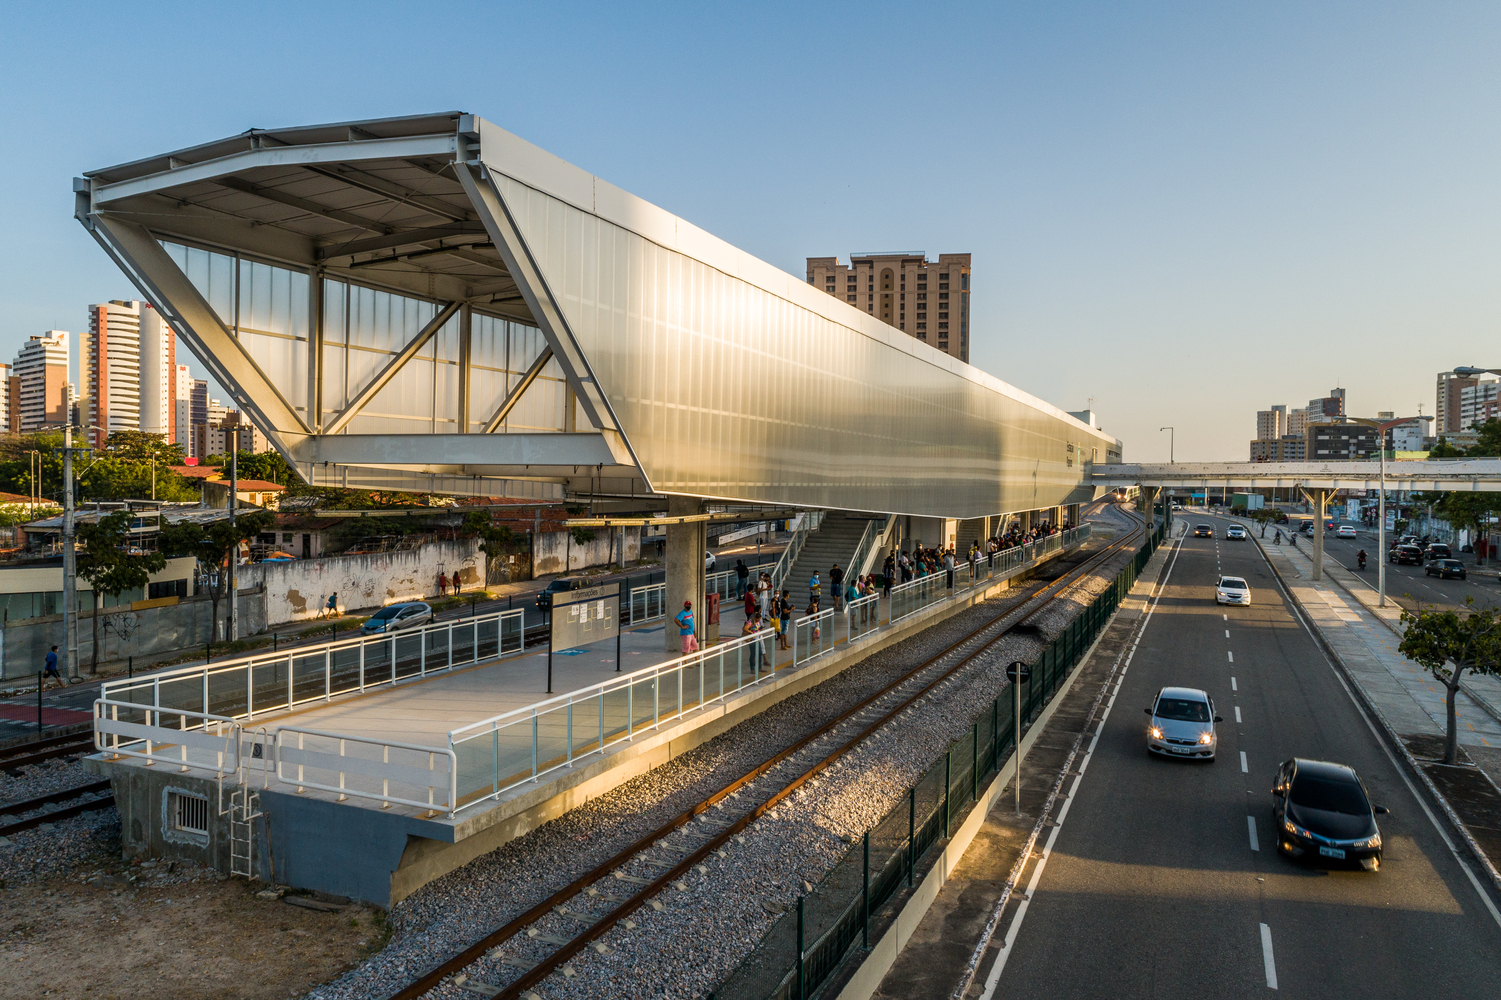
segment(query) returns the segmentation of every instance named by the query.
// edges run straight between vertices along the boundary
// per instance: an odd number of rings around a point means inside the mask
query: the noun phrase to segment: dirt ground
[[[318,912],[256,895],[268,887],[239,879],[225,880],[200,868],[162,863],[150,867],[97,856],[89,866],[65,876],[0,887],[0,998],[56,997],[95,1000],[149,1000],[195,996],[248,1000],[295,997],[343,972],[385,941],[383,913],[355,905],[337,912]]]

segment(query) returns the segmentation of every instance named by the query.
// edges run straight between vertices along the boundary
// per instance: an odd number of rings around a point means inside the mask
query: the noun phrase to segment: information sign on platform
[[[551,620],[551,648],[556,649],[567,649],[617,637],[619,630],[619,583],[611,583],[595,587],[554,594],[552,599]]]

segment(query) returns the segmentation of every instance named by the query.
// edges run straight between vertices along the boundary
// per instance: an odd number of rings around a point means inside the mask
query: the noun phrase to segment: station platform
[[[942,619],[1000,593],[1066,552],[1109,543],[1085,527],[994,567],[961,568],[951,592],[942,573],[859,607],[798,621],[788,636],[793,648],[781,651],[765,632],[759,639],[738,637],[743,611],[726,609],[720,629],[732,638],[685,658],[663,653],[663,620],[621,632],[619,665],[613,640],[552,654],[552,695],[548,695],[548,653],[521,649],[486,657],[478,625],[470,643],[463,623],[421,641],[420,671],[400,678],[404,655],[394,642],[370,639],[358,657],[359,688],[335,693],[352,675],[353,647],[298,652],[296,661],[216,666],[219,674],[187,675],[175,682],[192,696],[168,706],[171,679],[135,689],[133,704],[107,689],[96,707],[96,741],[109,749],[86,759],[88,768],[112,780],[128,856],[184,856],[224,871],[389,906],[433,880],[660,764]],[[251,690],[234,695],[253,710],[235,720],[222,701],[236,684]],[[285,710],[259,711],[271,690],[287,691]],[[220,711],[195,711],[200,686],[203,705]],[[182,819],[207,815],[197,826]]]

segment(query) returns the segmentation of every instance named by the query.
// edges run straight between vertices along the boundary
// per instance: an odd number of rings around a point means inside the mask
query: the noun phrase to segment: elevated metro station
[[[666,608],[704,598],[705,520],[826,512],[813,552],[861,572],[887,547],[958,545],[999,533],[1007,521],[1079,524],[1080,505],[1104,494],[1089,470],[1122,460],[1122,443],[1081,419],[956,359],[474,115],[450,113],[250,132],[89,172],[74,181],[75,216],[286,459],[310,484],[586,505],[592,522],[653,514],[667,528]],[[418,873],[359,896],[386,901],[472,854],[434,852],[467,839],[475,852],[632,773],[604,760],[606,709],[587,772],[573,769],[574,709],[566,715],[568,790],[516,787],[507,802],[457,816],[460,758],[452,745],[398,744],[415,687],[367,698],[367,653],[320,653],[120,689],[96,727],[132,844],[186,850],[163,805],[173,795],[217,797],[231,834],[192,832],[192,843],[247,871],[272,823],[257,809],[278,801],[281,835],[301,844],[304,884],[313,885],[355,843],[381,854],[373,868]],[[706,734],[844,667],[857,643],[867,651],[921,626],[886,601],[881,632],[858,633],[810,670],[794,648],[789,675],[773,654],[770,683],[696,704]],[[451,628],[412,651],[372,649],[395,685],[409,660],[440,714],[474,716],[463,685],[425,672],[501,656]],[[283,689],[282,710],[335,697],[336,679],[352,669],[360,702],[382,720],[361,731],[331,708],[335,736],[250,719]],[[988,596],[1089,535],[1068,535],[940,601],[945,614]],[[625,754],[643,767],[690,740],[652,720],[655,734]],[[349,785],[361,776],[426,792],[361,798]],[[548,762],[547,732],[527,723],[522,757]],[[661,685],[654,675],[639,693],[660,708]],[[266,775],[273,765],[294,791],[275,793]],[[703,680],[697,661],[672,667]],[[336,739],[338,750],[312,750],[316,739]],[[664,650],[678,646],[674,630],[663,629]],[[243,779],[259,767],[260,793]]]

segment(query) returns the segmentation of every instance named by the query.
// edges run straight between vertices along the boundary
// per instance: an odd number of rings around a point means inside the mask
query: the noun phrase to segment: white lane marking
[[[1237,683],[1236,682],[1236,678],[1232,676],[1230,679],[1232,688],[1232,691],[1238,691]]]
[[[994,994],[1036,888],[1081,782],[1098,744],[1120,688],[1118,681],[1115,693],[1110,696],[1072,784],[1021,900],[986,980],[979,1000],[993,1000]],[[1123,677],[1166,589],[1182,547],[1181,540],[1174,551],[1162,581],[1155,586],[1146,612],[1119,673]],[[994,925],[1008,899],[1003,895],[976,949],[976,959],[989,946]],[[962,992],[967,992],[969,980],[964,980]]]
[[[1228,621],[1228,615],[1227,613],[1222,615],[1222,616],[1224,620]]]
[[[1277,584],[1296,620],[1304,628],[1340,684],[1368,729],[1411,794],[1497,924],[1501,927],[1501,913],[1468,864],[1449,835],[1398,761],[1396,756],[1378,732],[1366,709],[1355,695],[1343,675],[1323,651],[1309,623],[1298,609],[1290,593],[1279,578]],[[1263,556],[1270,567],[1270,562],[1263,551]]]
[[[1233,653],[1232,651],[1227,651],[1228,660],[1232,663],[1234,662]]]
[[[1234,713],[1235,711],[1235,719],[1238,724],[1242,722],[1241,711],[1240,706],[1235,706]]]
[[[1225,636],[1227,639],[1230,638],[1230,634],[1228,629],[1226,629],[1225,632]]]
[[[1271,989],[1278,989],[1278,983],[1273,952],[1273,948],[1270,929],[1266,923],[1260,923],[1260,931],[1267,987]]]
[[[1241,751],[1239,756],[1240,756],[1241,769],[1242,773],[1248,773],[1248,768],[1246,752]]]
[[[1259,853],[1259,845],[1255,817],[1247,815],[1249,835],[1250,849]]]

